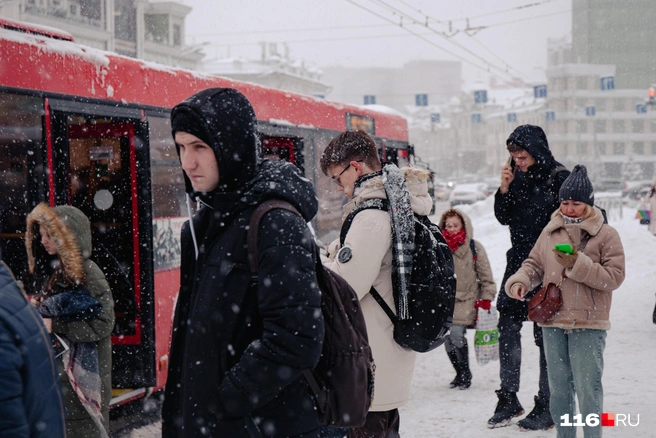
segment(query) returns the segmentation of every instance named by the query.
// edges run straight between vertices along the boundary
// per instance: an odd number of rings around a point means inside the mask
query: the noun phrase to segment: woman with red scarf
[[[468,389],[471,385],[472,376],[469,366],[469,353],[466,335],[466,328],[474,328],[476,316],[478,307],[489,310],[497,290],[485,249],[479,242],[473,240],[473,229],[469,216],[457,209],[450,209],[443,213],[439,222],[439,226],[453,254],[457,283],[456,301],[454,315],[454,319],[450,334],[445,343],[445,349],[457,373],[456,377],[450,384],[450,388]]]

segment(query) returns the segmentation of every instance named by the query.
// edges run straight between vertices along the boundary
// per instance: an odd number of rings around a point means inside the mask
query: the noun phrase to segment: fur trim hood
[[[430,171],[424,169],[413,167],[405,167],[400,169],[405,180],[410,196],[411,203],[413,211],[420,215],[428,215],[432,209],[433,205],[433,201],[428,192],[428,178],[430,178]],[[346,204],[344,208],[344,219],[352,209],[365,200],[379,198],[386,198],[382,177],[379,175],[365,181],[359,186],[355,188],[353,200]]]
[[[27,217],[27,226],[25,243],[27,252],[30,273],[34,273],[36,264],[33,243],[35,239],[40,239],[39,226],[46,228],[55,245],[65,276],[74,282],[79,283],[84,282],[84,261],[90,257],[92,249],[91,240],[90,222],[83,212],[75,207],[69,206],[60,206],[52,208],[45,203],[39,203]]]

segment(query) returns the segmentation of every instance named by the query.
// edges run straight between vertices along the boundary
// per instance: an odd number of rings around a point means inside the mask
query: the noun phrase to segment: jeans
[[[325,426],[322,426],[320,430],[320,438],[346,438],[348,434],[348,429],[342,428],[337,428]]]
[[[602,385],[603,363],[603,352],[605,348],[606,330],[582,329],[566,330],[558,328],[543,328],[545,349],[549,374],[549,382],[552,394],[550,402],[550,411],[556,425],[558,438],[575,438],[577,428],[582,426],[561,426],[561,416],[568,414],[570,423],[581,422],[585,423],[588,414],[597,414],[600,422],[603,405],[603,389]],[[593,427],[583,426],[584,438],[594,438],[602,436],[602,426]],[[574,421],[575,410],[574,395],[578,400],[579,411],[582,417],[581,421]]]
[[[510,392],[518,392],[520,383],[521,353],[521,332],[523,320],[516,317],[513,313],[501,312],[499,318],[498,326],[499,332],[500,374],[501,384],[501,389]],[[550,395],[549,383],[547,373],[547,364],[545,356],[543,342],[542,329],[534,322],[534,340],[540,351],[539,391],[537,396],[541,401],[548,402]]]

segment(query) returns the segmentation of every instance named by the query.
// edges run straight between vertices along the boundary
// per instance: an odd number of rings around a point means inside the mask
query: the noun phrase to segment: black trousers
[[[398,409],[379,412],[368,412],[365,423],[362,427],[349,430],[348,438],[399,438],[400,417]]]
[[[498,325],[499,333],[500,373],[501,385],[501,389],[510,392],[518,392],[520,383],[521,354],[522,350],[521,343],[521,331],[523,323],[523,318],[519,318],[512,313],[500,312]],[[548,381],[546,360],[544,352],[542,329],[534,322],[534,337],[535,343],[539,348],[539,389],[538,396],[541,401],[548,402],[550,397],[550,393]]]

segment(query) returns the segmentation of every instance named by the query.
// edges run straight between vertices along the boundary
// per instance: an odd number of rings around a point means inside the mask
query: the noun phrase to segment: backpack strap
[[[344,244],[346,236],[349,230],[356,215],[360,212],[367,209],[375,209],[385,211],[389,211],[389,201],[385,199],[370,199],[363,202],[357,206],[349,213],[342,226],[340,233],[340,245]]]
[[[470,239],[470,244],[469,244],[472,254],[474,263],[478,262],[477,261],[477,252],[474,239]]]
[[[249,227],[247,233],[247,238],[248,256],[251,273],[256,276],[259,268],[258,263],[258,250],[257,246],[258,240],[258,231],[261,220],[265,214],[274,209],[282,209],[290,211],[300,216],[302,216],[295,207],[291,204],[289,202],[277,199],[269,199],[258,205],[252,214],[249,223]]]
[[[372,285],[369,291],[371,295],[376,301],[387,315],[394,325],[398,322],[398,318],[396,315],[382,297]]]
[[[563,172],[568,171],[567,167],[561,165],[556,167],[555,167],[551,172],[548,179],[547,180],[547,184],[548,186],[552,186],[556,175],[559,173]]]

